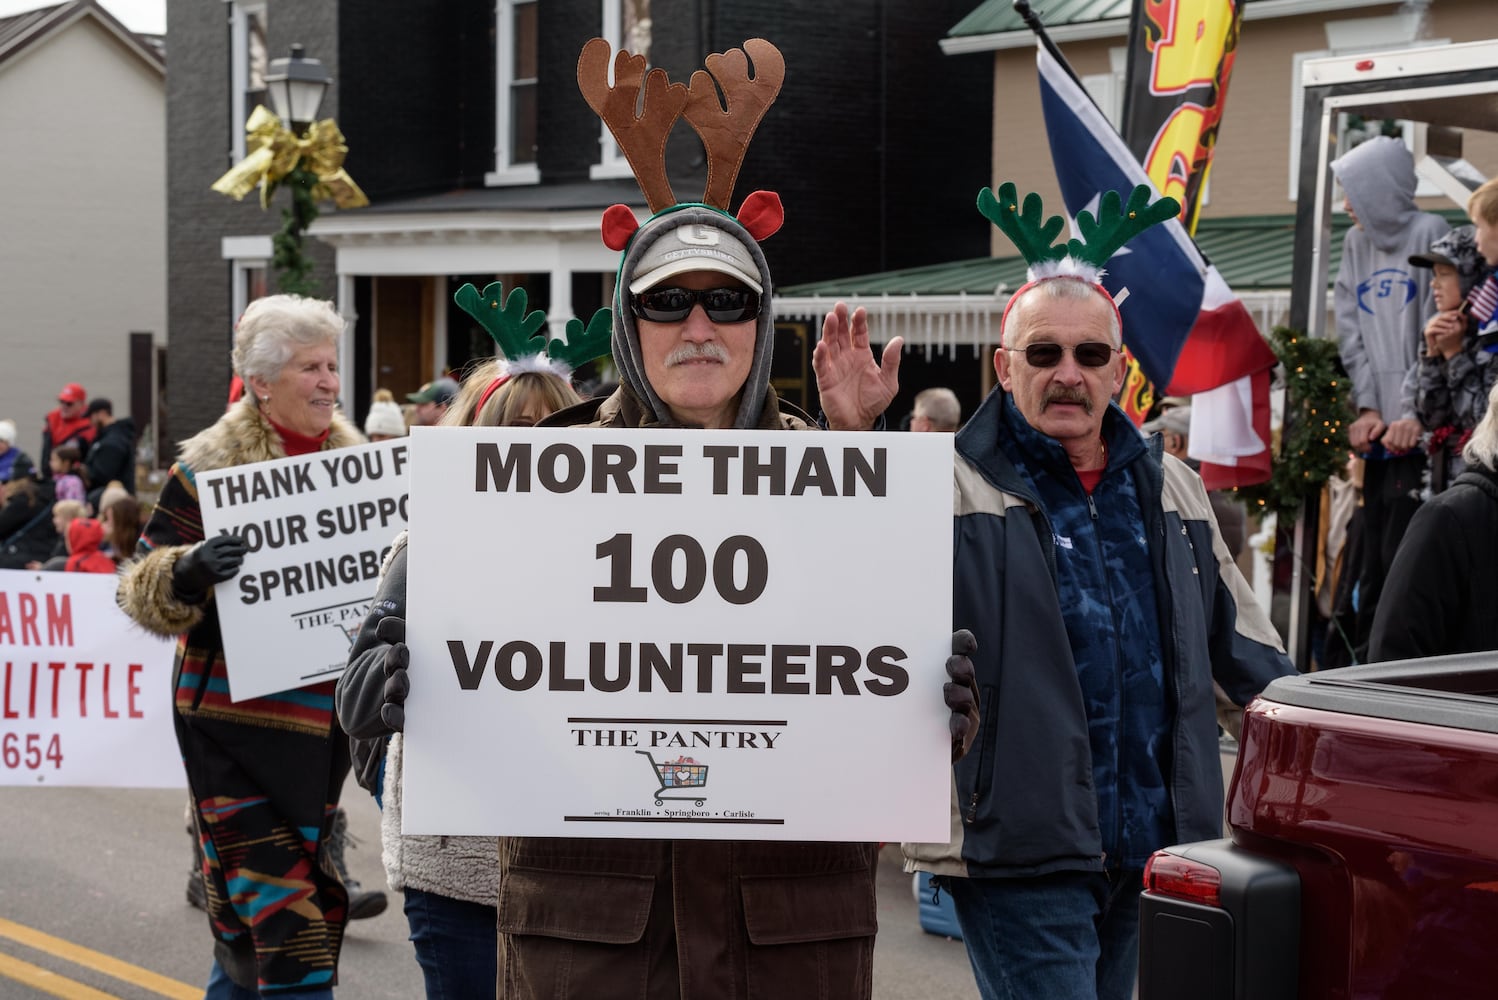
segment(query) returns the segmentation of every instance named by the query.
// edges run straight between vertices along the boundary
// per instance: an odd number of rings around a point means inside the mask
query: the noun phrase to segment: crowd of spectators
[[[58,406],[46,415],[39,464],[17,445],[17,427],[13,420],[0,419],[0,568],[111,573],[132,556],[141,525],[141,507],[136,500],[135,425],[129,417],[114,419],[112,401],[101,397],[89,401],[82,385],[70,382],[59,391]]]

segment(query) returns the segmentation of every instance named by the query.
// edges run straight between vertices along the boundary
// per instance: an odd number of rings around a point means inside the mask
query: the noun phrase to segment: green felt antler
[[[574,371],[588,362],[610,353],[613,316],[610,308],[605,307],[596,311],[585,326],[579,318],[569,319],[565,327],[566,339],[565,344],[560,338],[552,338],[547,345],[547,355],[553,359],[564,363]]]
[[[525,356],[543,353],[546,347],[545,338],[536,334],[546,323],[546,314],[539,309],[526,314],[528,298],[524,288],[514,288],[501,304],[503,293],[502,283],[497,281],[486,286],[481,294],[472,283],[464,284],[454,295],[454,302],[481,324],[494,340],[506,359],[515,360]]]
[[[1139,233],[1178,214],[1180,209],[1179,201],[1170,197],[1163,197],[1151,204],[1149,200],[1151,189],[1148,185],[1138,185],[1132,191],[1126,205],[1120,207],[1121,197],[1117,191],[1107,191],[1101,197],[1096,221],[1090,212],[1081,211],[1075,220],[1082,239],[1071,239],[1064,250],[1071,256],[1099,267],[1104,266],[1113,254]]]
[[[1062,216],[1053,216],[1042,223],[1043,207],[1039,195],[1032,192],[1026,196],[1022,209],[1019,205],[1016,185],[1010,181],[1000,185],[997,197],[986,187],[980,191],[977,202],[979,211],[1009,237],[1029,265],[1034,265],[1043,261],[1058,260],[1067,255],[1067,245],[1053,245],[1056,237],[1066,225]]]

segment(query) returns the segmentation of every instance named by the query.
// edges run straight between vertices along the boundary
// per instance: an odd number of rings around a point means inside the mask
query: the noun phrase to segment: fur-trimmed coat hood
[[[196,473],[286,457],[286,452],[276,431],[260,412],[253,396],[247,396],[230,407],[220,419],[202,431],[181,443],[178,461]],[[325,450],[365,443],[365,438],[357,428],[339,413],[335,412]]]

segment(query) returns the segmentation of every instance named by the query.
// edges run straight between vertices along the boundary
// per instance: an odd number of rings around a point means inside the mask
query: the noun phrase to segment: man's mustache
[[[1049,407],[1053,402],[1076,404],[1084,406],[1086,414],[1091,415],[1094,411],[1094,405],[1092,400],[1084,391],[1074,388],[1057,386],[1048,390],[1043,399],[1043,408]]]
[[[730,359],[728,351],[720,344],[714,341],[708,341],[698,344],[685,344],[672,351],[666,359],[665,366],[669,367],[704,359],[726,364]]]

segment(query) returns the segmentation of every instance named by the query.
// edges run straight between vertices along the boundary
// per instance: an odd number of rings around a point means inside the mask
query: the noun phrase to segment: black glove
[[[173,567],[172,584],[174,595],[185,604],[200,604],[206,601],[209,589],[218,583],[233,578],[238,572],[247,550],[243,538],[234,534],[222,534],[201,542],[189,549],[177,559]]]
[[[944,684],[943,693],[945,702],[951,712],[949,723],[952,743],[952,761],[957,761],[966,754],[976,736],[980,726],[979,697],[974,668],[970,657],[976,650],[976,640],[970,631],[963,629],[952,634],[951,656],[946,660],[946,670],[951,680]]]
[[[404,727],[404,704],[409,692],[408,670],[409,662],[409,650],[405,642],[405,621],[401,616],[386,616],[380,620],[376,628],[376,637],[392,644],[386,649],[383,664],[385,679],[383,691],[384,702],[380,711],[381,720],[393,731],[402,732]]]

